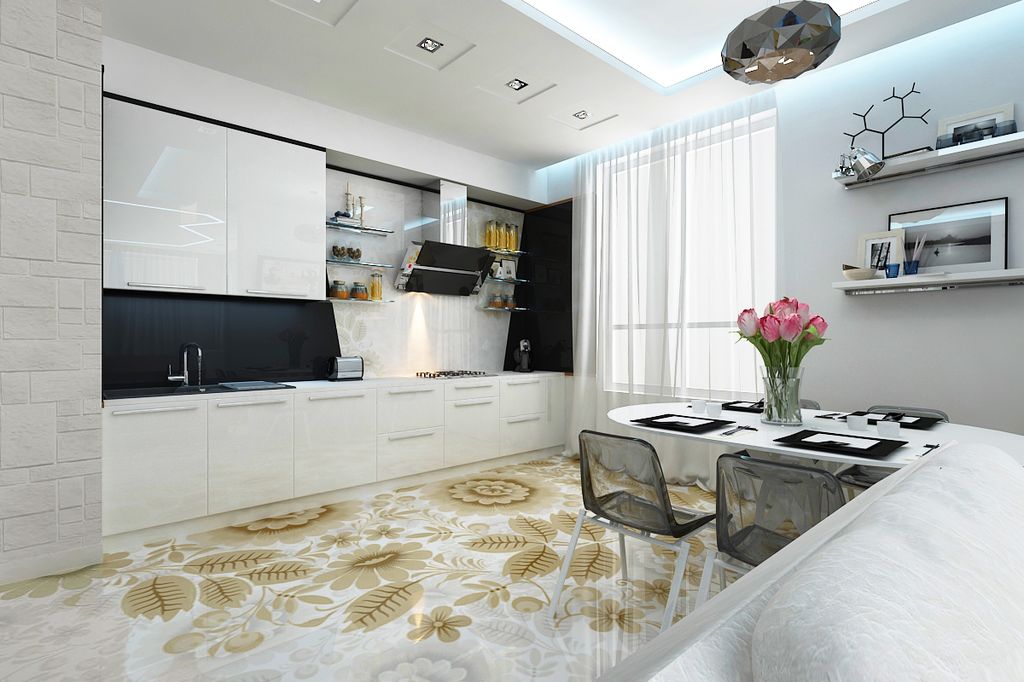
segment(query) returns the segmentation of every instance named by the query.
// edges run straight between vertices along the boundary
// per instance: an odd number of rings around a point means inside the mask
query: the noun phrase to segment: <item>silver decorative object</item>
[[[841,39],[841,18],[827,3],[802,0],[795,2],[787,2],[772,6],[745,19],[729,34],[722,51],[723,70],[735,79],[745,83],[773,83],[781,80],[795,78],[807,71],[816,68],[832,54]]]
[[[858,180],[863,181],[867,180],[874,176],[884,168],[885,162],[873,153],[863,148],[855,148],[850,156],[851,166]]]

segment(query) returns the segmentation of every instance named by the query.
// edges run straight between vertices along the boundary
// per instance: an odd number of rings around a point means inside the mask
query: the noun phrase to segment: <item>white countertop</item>
[[[295,391],[283,389],[271,389],[248,391],[234,391],[192,394],[168,395],[112,399],[104,400],[104,405],[119,405],[143,403],[171,403],[215,399],[228,399],[238,396],[246,396],[251,397],[256,394],[270,394],[275,395],[283,392],[288,395],[298,392],[302,393],[327,390],[338,391],[381,388],[422,384],[443,386],[455,382],[479,380],[493,378],[554,375],[562,373],[542,371],[536,371],[528,374],[513,372],[501,372],[485,376],[469,376],[456,379],[431,379],[412,376],[386,377],[371,377],[360,380],[351,380],[335,381],[321,380],[290,382],[279,382],[285,385],[294,387]]]

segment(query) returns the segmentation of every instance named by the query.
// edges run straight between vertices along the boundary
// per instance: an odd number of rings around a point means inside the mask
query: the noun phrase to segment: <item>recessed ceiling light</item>
[[[521,90],[528,86],[528,83],[518,78],[514,78],[506,83],[507,87],[517,91]]]
[[[584,120],[589,117],[589,113],[585,110],[581,110],[573,114],[574,117],[580,120]]]
[[[418,43],[418,47],[433,54],[445,44],[437,40],[429,37],[425,37]]]

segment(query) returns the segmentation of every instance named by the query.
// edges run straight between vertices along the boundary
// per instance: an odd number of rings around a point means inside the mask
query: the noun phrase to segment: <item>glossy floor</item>
[[[665,606],[674,556],[637,541],[627,541],[630,581],[622,580],[616,537],[595,526],[585,529],[555,621],[545,614],[580,504],[577,462],[553,458],[401,489],[208,532],[150,543],[134,551],[106,555],[104,564],[69,574],[0,587],[0,678],[7,680],[230,680],[242,682],[297,679],[472,682],[482,680],[588,680],[600,675],[656,634]],[[693,606],[705,542],[714,541],[710,529],[693,540],[678,618]],[[713,510],[713,495],[694,487],[672,489],[675,505]]]

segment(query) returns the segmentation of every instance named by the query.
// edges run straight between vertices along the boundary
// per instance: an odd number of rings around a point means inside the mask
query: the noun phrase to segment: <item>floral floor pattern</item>
[[[0,680],[222,680],[236,682],[268,682],[272,680],[354,680],[458,682],[501,680],[590,680],[603,673],[656,634],[666,603],[674,556],[640,541],[627,541],[630,580],[622,580],[617,536],[597,526],[585,526],[554,621],[547,611],[580,504],[578,462],[553,457],[415,486],[197,534],[150,543],[136,551],[107,554],[102,564],[78,571],[0,587]],[[693,607],[705,542],[713,542],[713,530],[693,538],[683,595],[677,606],[677,618]],[[674,505],[713,511],[714,496],[693,486],[672,489]]]

